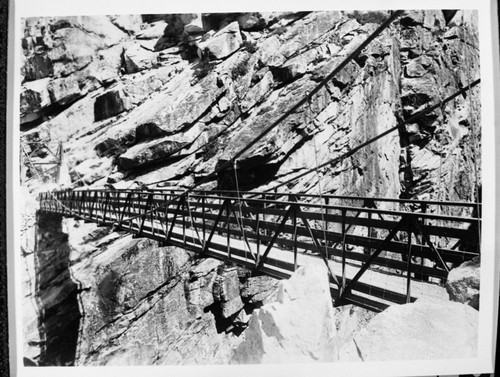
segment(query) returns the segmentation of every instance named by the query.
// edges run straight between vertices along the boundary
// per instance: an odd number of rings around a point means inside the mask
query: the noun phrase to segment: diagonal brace
[[[398,224],[391,231],[388,235],[382,242],[375,252],[370,256],[362,267],[341,293],[335,301],[335,306],[339,306],[345,298],[346,294],[348,294],[352,289],[354,285],[360,278],[382,251],[386,243],[393,239],[402,226],[407,223],[408,220],[406,218],[402,218]]]

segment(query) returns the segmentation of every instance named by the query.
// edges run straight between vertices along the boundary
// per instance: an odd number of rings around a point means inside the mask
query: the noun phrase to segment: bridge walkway
[[[377,311],[384,310],[389,304],[410,302],[422,297],[442,297],[444,293],[443,285],[451,267],[479,255],[480,205],[475,203],[427,201],[326,195],[300,195],[285,193],[240,193],[229,191],[194,191],[186,195],[180,190],[102,190],[60,191],[45,193],[40,196],[40,210],[74,217],[128,231],[139,237],[146,237],[191,250],[201,256],[213,257],[249,268],[256,274],[265,274],[278,278],[288,278],[298,266],[317,263],[324,263],[329,270],[332,296],[336,305],[351,303]]]

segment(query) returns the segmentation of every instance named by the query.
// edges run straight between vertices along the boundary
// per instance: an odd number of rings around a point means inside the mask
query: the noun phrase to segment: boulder
[[[136,34],[137,39],[157,39],[162,37],[167,26],[166,22],[162,20],[151,23],[147,28],[146,28],[142,30]]]
[[[274,82],[273,75],[269,70],[261,80],[250,89],[241,103],[241,111],[246,112],[258,103],[262,101],[266,96],[272,88]]]
[[[212,59],[224,59],[239,49],[243,42],[239,27],[238,22],[232,22],[224,28],[220,30],[209,39],[198,44],[198,54],[200,57],[207,56]]]
[[[245,340],[236,348],[232,363],[278,363],[291,362],[295,363],[317,361],[332,361],[334,356],[335,321],[326,267],[320,266],[307,266],[299,268],[288,281],[280,281],[279,289],[276,302],[269,303],[254,311],[245,332]]]
[[[241,296],[245,302],[255,305],[259,306],[275,301],[279,285],[279,280],[273,278],[268,276],[262,275],[264,276],[260,276],[252,277],[248,278],[243,285],[241,291]]]
[[[118,79],[119,77],[122,66],[122,58],[123,48],[121,44],[117,45],[97,52],[97,57],[87,68],[80,73],[82,77],[95,77],[96,80],[104,85],[108,85]]]
[[[131,34],[135,34],[141,31],[141,27],[143,24],[142,16],[137,14],[135,15],[114,15],[108,16],[112,23],[120,29],[127,32]]]
[[[173,40],[179,41],[183,34],[184,30],[184,26],[196,18],[197,18],[197,14],[188,13],[183,14],[170,14],[166,16],[167,27],[164,29],[163,37],[170,38]]]
[[[204,33],[205,31],[201,12],[196,14],[182,15],[181,16],[181,17],[184,23],[184,27],[183,32],[188,35],[192,35]]]
[[[446,21],[442,10],[425,10],[424,13],[424,27],[425,27],[431,30],[438,30],[443,29],[445,28],[447,23]]]
[[[36,54],[36,53],[24,60],[24,65],[22,68],[22,72],[25,77],[25,80],[30,81],[37,80],[54,75],[54,69],[52,61],[45,53],[40,54]]]
[[[94,117],[95,121],[99,121],[119,114],[126,110],[128,107],[126,103],[122,98],[123,94],[122,91],[116,90],[112,90],[114,91],[109,91],[97,97],[94,104]]]
[[[345,344],[352,341],[352,337],[368,325],[370,321],[376,314],[375,312],[353,305],[346,305],[335,308],[335,322],[337,331],[335,340],[336,348],[336,358],[338,358],[338,352],[342,349]]]
[[[74,20],[70,27],[56,30],[51,37],[53,38],[52,46],[48,51],[48,55],[54,65],[54,76],[67,76],[70,74],[81,70],[92,62],[100,50],[104,50],[118,43],[126,34],[120,31],[117,27],[112,24],[110,20],[105,17],[100,19],[104,22],[100,26],[97,21],[92,22],[90,21],[84,25]],[[98,33],[105,33],[107,34],[96,34]]]
[[[480,278],[480,257],[478,256],[471,260],[464,263],[450,271],[446,284],[446,289],[449,295],[450,300],[470,305],[472,308],[479,310]]]
[[[404,107],[410,111],[414,111],[420,108],[421,106],[426,105],[431,101],[437,99],[439,93],[436,82],[432,78],[424,77],[419,77],[415,78],[404,78],[402,81],[402,102]]]
[[[349,62],[341,71],[332,78],[332,84],[342,89],[348,86],[353,83],[356,79],[360,70],[359,65],[354,62]],[[342,59],[334,57],[321,64],[313,73],[313,79],[318,81],[322,80],[328,76],[342,61]]]
[[[109,158],[94,158],[90,159],[87,159],[76,165],[72,171],[69,172],[73,182],[77,181],[81,181],[85,184],[91,184],[96,181],[103,178],[108,176],[111,172],[113,168],[113,161]]]
[[[401,19],[401,24],[405,26],[411,26],[422,25],[424,22],[425,15],[423,10],[410,10],[406,11]]]
[[[278,55],[282,58],[275,58],[275,55],[281,45],[281,43],[277,36],[271,36],[263,41],[259,46],[258,54],[259,56],[259,60],[262,65],[273,65],[278,66],[284,62],[284,58],[280,55]],[[281,59],[279,64],[272,64],[272,62],[279,59]]]
[[[205,309],[212,305],[215,301],[214,299],[213,288],[217,274],[217,270],[222,263],[221,261],[211,258],[207,258],[201,260],[192,267],[189,271],[189,276],[185,284],[185,291],[186,299],[190,313],[194,315],[197,318],[201,318]]]
[[[88,89],[80,86],[80,81],[78,76],[72,75],[71,76],[54,79],[49,82],[48,88],[52,102],[57,103],[61,105],[65,105],[70,103],[82,97],[86,94]]]
[[[217,276],[213,286],[213,290],[214,300],[220,303],[222,311],[222,315],[224,318],[228,318],[242,309],[244,305],[240,296],[240,290],[238,272],[236,268],[226,268],[221,274]]]
[[[467,305],[443,300],[418,300],[413,303],[401,305],[393,305],[370,320],[367,326],[355,334],[351,341],[347,342],[339,352],[339,361],[381,361],[473,358],[477,356],[478,328],[478,312]]]
[[[250,13],[245,13],[239,16],[237,21],[241,30],[251,30],[253,31],[265,29],[267,22],[262,13],[256,12]]]
[[[127,34],[114,24],[111,21],[107,16],[99,16],[93,15],[91,16],[85,16],[69,17],[70,21],[75,27],[82,30],[91,37],[95,38],[99,38],[102,48],[107,48],[115,45],[121,41],[127,38]]]
[[[191,125],[198,120],[205,114],[208,114],[211,109],[216,103],[217,99],[227,90],[223,87],[219,87],[218,82],[218,76],[216,72],[211,72],[188,91],[185,87],[179,86],[177,91],[173,93],[174,98],[169,98],[170,103],[164,103],[153,111],[152,114],[146,114],[146,118],[142,121],[156,124],[165,131],[171,134],[177,133],[187,125]]]
[[[28,121],[32,121],[42,116],[43,114],[41,110],[47,107],[51,104],[50,94],[48,88],[48,86],[50,79],[48,78],[38,80],[25,83],[22,88],[20,102],[20,107],[21,123]]]
[[[300,55],[290,60],[282,65],[271,67],[272,72],[274,77],[278,80],[284,82],[288,82],[293,80],[305,74],[307,70],[307,63]]]
[[[425,75],[428,72],[427,67],[428,69],[430,63],[426,60],[430,58],[425,59],[424,57],[419,57],[419,58],[411,60],[406,66],[405,71],[405,75],[410,78],[421,77]]]
[[[134,44],[126,49],[124,52],[123,57],[125,64],[125,70],[127,74],[138,72],[144,70],[155,68],[159,65],[158,62],[158,57],[156,53],[145,48],[139,44]]]
[[[179,149],[184,144],[179,141],[175,141],[170,137],[166,138],[140,143],[130,148],[124,153],[117,158],[117,163],[120,168],[127,170],[134,169],[153,162],[156,160],[167,157]]]

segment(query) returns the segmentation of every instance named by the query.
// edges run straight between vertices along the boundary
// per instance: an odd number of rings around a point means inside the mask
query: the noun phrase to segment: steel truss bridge
[[[255,274],[263,274],[278,278],[288,278],[299,266],[317,263],[326,264],[329,272],[332,298],[336,306],[353,304],[379,312],[393,303],[406,303],[428,294],[430,288],[444,284],[451,268],[480,254],[480,221],[481,205],[476,203],[430,201],[323,195],[312,195],[260,192],[156,190],[109,190],[82,190],[46,192],[40,195],[40,211],[76,218],[132,233],[137,237],[145,237],[159,241],[164,245],[178,246],[192,251],[201,257],[212,257],[250,269]]]

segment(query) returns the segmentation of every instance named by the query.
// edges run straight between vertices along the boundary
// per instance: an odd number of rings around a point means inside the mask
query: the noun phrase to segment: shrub
[[[204,59],[200,61],[196,67],[194,72],[194,76],[199,80],[200,80],[209,74],[215,64],[211,63],[208,59]]]
[[[280,26],[278,27],[272,31],[271,35],[279,35],[277,36],[284,34],[287,30],[288,29],[284,26]]]
[[[247,40],[243,42],[243,48],[250,53],[254,53],[256,52],[258,48],[256,43],[252,41],[248,40]]]
[[[231,72],[231,76],[233,80],[235,80],[243,76],[247,73],[249,69],[248,64],[248,60],[242,60],[232,68]]]

